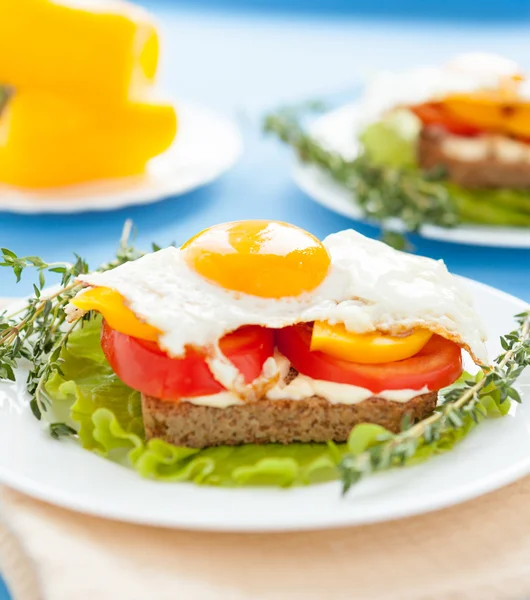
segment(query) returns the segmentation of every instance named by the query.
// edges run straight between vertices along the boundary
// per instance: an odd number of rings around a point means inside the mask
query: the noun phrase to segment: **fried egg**
[[[200,233],[180,248],[170,247],[153,253],[109,271],[80,276],[79,281],[95,290],[82,291],[73,301],[71,311],[99,309],[112,326],[101,298],[96,306],[88,294],[107,293],[118,297],[121,304],[113,307],[116,314],[125,313],[144,326],[146,330],[171,357],[182,357],[188,346],[204,347],[215,346],[224,335],[245,325],[259,325],[269,328],[282,328],[298,323],[318,321],[344,325],[347,331],[361,334],[375,331],[396,335],[420,328],[429,330],[454,341],[469,352],[476,362],[486,363],[485,332],[470,297],[459,280],[450,274],[443,262],[400,252],[351,230],[332,234],[321,242],[310,234],[294,226],[274,221],[243,221],[215,226]]]
[[[398,107],[442,100],[450,95],[472,95],[483,90],[496,90],[508,78],[520,78],[522,71],[518,64],[511,60],[495,54],[478,52],[472,52],[456,56],[442,66],[421,66],[400,71],[383,71],[375,75],[368,83],[361,98],[359,106],[361,122],[368,123],[378,119],[385,113]]]

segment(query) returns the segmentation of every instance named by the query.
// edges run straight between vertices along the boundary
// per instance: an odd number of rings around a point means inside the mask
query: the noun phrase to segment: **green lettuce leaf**
[[[505,189],[495,190],[469,190],[447,181],[439,181],[438,185],[447,191],[460,216],[463,221],[490,225],[507,226],[530,226],[530,192],[526,190]],[[400,110],[390,114],[381,120],[368,125],[358,136],[365,154],[376,165],[416,171],[419,179],[424,176],[418,168],[415,155],[417,140],[420,129],[419,121],[410,111]]]
[[[101,323],[99,318],[85,323],[70,336],[68,346],[62,353],[61,374],[55,372],[46,383],[46,392],[53,402],[55,413],[66,416],[76,427],[82,446],[109,459],[131,467],[144,477],[168,482],[189,481],[196,483],[222,486],[259,485],[292,486],[332,480],[338,477],[336,466],[346,449],[346,445],[325,444],[257,445],[212,448],[201,450],[173,446],[160,440],[145,440],[139,394],[123,384],[112,371],[104,356],[99,343]]]
[[[360,133],[359,138],[365,152],[372,162],[379,166],[388,166],[400,168],[414,168],[416,164],[416,144],[420,130],[420,122],[410,111],[399,110],[389,114],[386,118],[369,125]]]
[[[486,418],[498,418],[507,414],[510,408],[511,403],[508,399],[501,403],[500,392],[491,384],[481,390],[481,394],[475,421],[469,414],[465,419],[462,427],[446,429],[437,440],[428,442],[422,438],[414,454],[403,461],[399,461],[399,466],[408,466],[420,463],[436,455],[445,453],[453,449],[455,445],[464,439],[470,431]],[[373,446],[395,437],[393,433],[378,425],[368,424],[360,424],[353,428],[347,443],[349,453],[355,455],[361,454]],[[450,389],[464,387],[464,383],[472,381],[479,382],[484,376],[483,371],[478,371],[476,375],[464,372],[457,382]],[[443,405],[443,401],[438,409]]]

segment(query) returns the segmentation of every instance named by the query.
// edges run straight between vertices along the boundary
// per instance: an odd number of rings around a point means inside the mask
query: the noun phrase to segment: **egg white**
[[[282,328],[296,323],[320,320],[344,324],[348,330],[361,333],[377,330],[394,333],[418,327],[424,327],[455,341],[468,350],[477,362],[486,363],[485,332],[468,293],[457,279],[449,273],[443,262],[399,252],[380,242],[366,238],[351,229],[328,236],[323,242],[331,257],[331,267],[323,283],[312,292],[293,297],[270,299],[229,291],[197,274],[184,260],[184,251],[172,247],[153,253],[109,271],[80,276],[79,280],[90,286],[104,286],[118,291],[132,310],[141,320],[154,326],[162,332],[159,343],[173,357],[183,356],[186,345],[203,346],[215,345],[222,336],[244,325],[259,325],[271,328]]]

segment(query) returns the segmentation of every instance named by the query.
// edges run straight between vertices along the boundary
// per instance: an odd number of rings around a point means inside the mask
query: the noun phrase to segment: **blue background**
[[[282,219],[300,225],[321,237],[352,225],[369,235],[378,235],[377,230],[340,217],[311,202],[294,185],[289,176],[291,153],[273,140],[264,139],[259,130],[259,120],[263,112],[284,103],[317,97],[347,98],[366,76],[383,67],[398,68],[423,62],[442,61],[460,51],[482,49],[501,52],[528,65],[527,50],[529,46],[528,2],[482,3],[479,18],[471,19],[474,2],[422,3],[418,2],[370,2],[370,13],[362,15],[363,3],[334,0],[326,11],[317,0],[273,0],[257,4],[241,0],[180,2],[143,0],[160,18],[165,41],[161,83],[170,94],[212,106],[239,120],[245,139],[246,153],[238,165],[216,183],[188,195],[147,206],[106,213],[25,216],[0,212],[0,245],[22,254],[37,254],[49,260],[66,260],[75,250],[95,266],[112,255],[125,218],[132,217],[139,231],[138,246],[147,248],[153,239],[160,244],[183,241],[204,227],[224,220],[260,217]],[[530,251],[484,248],[447,244],[413,238],[418,253],[445,259],[450,269],[530,300]],[[14,296],[31,292],[29,277],[16,287],[11,274],[0,270],[0,295]],[[445,18],[435,19],[430,10],[440,13],[442,3]],[[410,19],[400,17],[402,9]]]
[[[520,0],[501,7],[501,3],[481,3],[480,18],[471,19],[475,2],[444,2],[441,19],[439,3],[426,9],[421,2],[371,2],[369,13],[362,14],[363,3],[336,0],[324,11],[316,0],[262,1],[258,3],[228,0],[222,6],[214,0],[180,2],[143,0],[160,17],[165,43],[161,82],[169,93],[215,107],[238,119],[245,137],[246,153],[236,168],[212,185],[187,195],[148,206],[106,213],[24,216],[0,212],[0,244],[22,254],[37,254],[49,260],[66,260],[74,250],[96,265],[111,256],[125,219],[131,217],[139,229],[138,245],[146,248],[153,239],[161,244],[181,242],[200,229],[219,221],[256,217],[267,217],[291,221],[321,236],[353,225],[367,235],[377,235],[377,230],[335,215],[308,200],[289,179],[290,153],[273,140],[264,140],[259,131],[259,120],[263,112],[283,103],[316,97],[346,98],[368,74],[382,67],[398,68],[419,62],[441,61],[462,50],[486,49],[500,52],[527,63],[529,3]],[[449,268],[530,300],[530,251],[472,247],[441,243],[413,238],[417,252],[446,260]],[[0,271],[0,295],[19,295],[30,292],[29,277],[16,287],[10,273]]]
[[[0,212],[0,245],[22,254],[37,254],[49,260],[67,260],[75,250],[95,266],[112,255],[126,217],[133,219],[138,229],[138,246],[147,248],[152,240],[160,244],[183,241],[196,232],[216,222],[256,217],[286,220],[310,230],[320,237],[352,225],[369,236],[378,236],[378,231],[334,214],[313,203],[293,185],[289,176],[291,153],[274,141],[262,138],[258,123],[263,112],[279,105],[308,98],[348,98],[366,76],[380,68],[401,68],[419,63],[442,61],[463,50],[493,50],[519,60],[529,68],[530,1],[516,0],[509,2],[485,2],[447,0],[438,3],[418,0],[367,2],[350,2],[343,0],[207,0],[143,1],[159,16],[165,38],[162,84],[172,95],[206,104],[238,119],[245,138],[245,154],[239,164],[216,183],[187,195],[152,205],[106,213],[24,216]],[[444,259],[451,270],[497,287],[530,301],[530,250],[495,249],[441,243],[413,238],[418,253]],[[11,275],[0,270],[0,296],[15,296],[31,292],[29,277],[16,287]],[[0,587],[0,599],[7,597]]]

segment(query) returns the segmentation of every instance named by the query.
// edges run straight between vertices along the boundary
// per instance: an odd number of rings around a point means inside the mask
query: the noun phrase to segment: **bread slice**
[[[437,391],[415,396],[409,402],[396,402],[374,396],[354,405],[334,404],[323,398],[315,396],[302,400],[275,400],[261,399],[255,402],[221,408],[198,405],[187,402],[170,402],[142,394],[143,417],[147,439],[157,438],[178,446],[197,448],[224,445],[306,442],[346,441],[351,430],[356,424],[369,422],[380,425],[393,432],[399,432],[405,414],[413,421],[422,420],[435,409],[437,401]]]
[[[444,141],[450,137],[456,137],[442,130],[431,127],[423,127],[418,140],[417,155],[419,165],[422,169],[429,170],[439,167],[443,167],[447,171],[447,179],[466,188],[504,188],[525,189],[530,188],[530,165],[524,156],[509,161],[502,160],[498,155],[491,137],[485,139],[484,143],[489,144],[489,150],[486,156],[480,159],[464,160],[449,155],[444,148]],[[507,139],[507,143],[517,143]],[[519,146],[524,148],[522,141]]]

